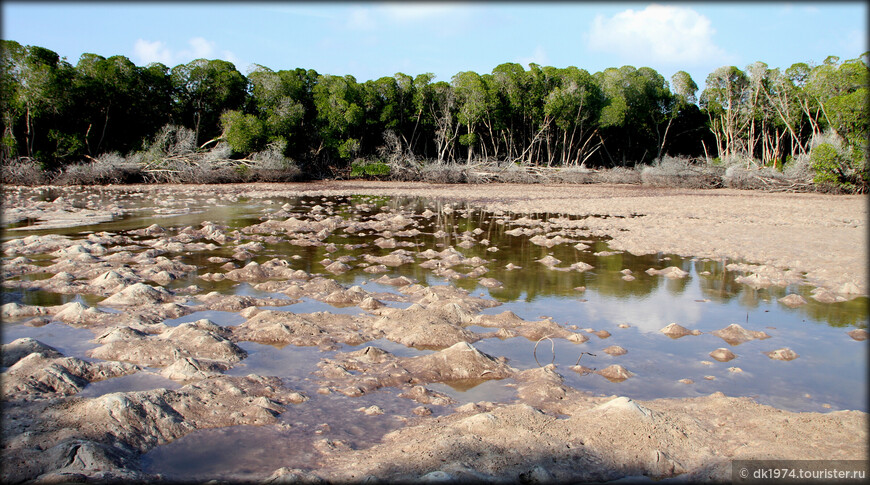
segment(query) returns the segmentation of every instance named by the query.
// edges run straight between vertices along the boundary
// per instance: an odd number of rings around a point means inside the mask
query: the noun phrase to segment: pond
[[[578,217],[555,214],[491,213],[461,203],[403,197],[327,196],[251,199],[232,196],[177,196],[155,201],[133,191],[114,193],[88,188],[75,195],[81,207],[113,203],[125,211],[109,223],[56,229],[36,229],[34,218],[5,224],[3,243],[33,235],[57,234],[79,242],[94,234],[126,236],[130,239],[107,252],[128,251],[131,256],[156,248],[156,239],[183,241],[185,231],[209,221],[233,237],[221,244],[206,239],[159,246],[162,257],[196,268],[161,285],[172,292],[190,291],[190,303],[211,292],[277,300],[261,309],[302,314],[321,312],[366,317],[369,313],[355,304],[331,304],[312,297],[292,298],[280,292],[256,288],[259,282],[207,277],[256,262],[286,261],[292,269],[328,277],[348,289],[356,285],[374,295],[388,308],[403,309],[411,305],[407,295],[381,278],[405,277],[424,286],[451,285],[499,305],[479,311],[486,316],[509,311],[528,322],[549,318],[563,328],[588,336],[588,341],[579,344],[565,339],[493,336],[495,328],[467,324],[465,328],[483,337],[471,345],[521,371],[552,363],[569,386],[598,395],[622,395],[641,400],[702,396],[718,391],[730,396],[750,396],[759,402],[792,411],[867,410],[867,345],[851,338],[846,332],[867,326],[868,300],[864,296],[837,303],[820,303],[811,297],[812,287],[799,283],[758,289],[735,280],[744,273],[727,267],[739,261],[684,257],[672,254],[634,255],[609,249],[607,239],[593,236]],[[280,425],[259,429],[249,426],[197,431],[143,456],[145,470],[177,479],[192,479],[198,476],[256,478],[281,466],[300,466],[313,458],[309,449],[278,458],[256,447],[265,438],[286,450],[303,436],[343,440],[357,448],[376,442],[383,434],[404,425],[398,416],[419,405],[389,387],[358,397],[319,393],[318,362],[373,345],[400,357],[422,356],[437,351],[423,346],[409,346],[384,338],[357,345],[341,344],[331,349],[239,341],[248,356],[226,373],[274,375],[312,398],[304,413],[289,407]],[[6,278],[2,301],[47,306],[76,301],[108,311],[99,295],[55,293],[37,286],[52,276],[46,269],[61,259],[39,251],[23,254],[36,269]],[[21,337],[34,337],[72,356],[88,358],[94,333],[53,321],[37,325],[25,318],[4,322],[3,344]],[[462,403],[484,400],[509,403],[517,398],[514,381],[510,378],[466,384],[430,383],[426,387]],[[177,386],[149,369],[142,376],[111,379],[87,387],[82,395],[91,398],[108,392]],[[205,310],[162,321],[170,327],[205,318],[226,327],[242,325],[247,319],[237,311]],[[733,345],[710,333],[735,323],[771,337]],[[617,363],[633,375],[621,381],[571,369],[578,364],[596,371]],[[296,218],[299,229],[311,222],[332,224],[333,229],[322,234],[268,225]],[[659,331],[672,322],[702,333],[673,339]],[[369,271],[386,255],[410,254],[412,261]],[[764,352],[787,347],[799,355],[792,361],[771,360]],[[807,303],[793,309],[778,300],[789,294],[800,294]],[[686,275],[675,279],[647,271],[677,267]],[[722,347],[737,355],[722,363],[709,354]],[[357,409],[376,405],[383,409],[383,415],[365,416]],[[54,200],[58,193],[33,191],[34,200]],[[628,351],[623,355],[610,355],[603,350],[616,345]],[[155,224],[166,232],[148,235],[141,230]],[[449,412],[449,407],[431,406],[435,416]],[[338,261],[345,266],[334,273],[325,268]],[[458,264],[446,264],[444,254],[455,254]],[[392,228],[388,220],[410,220]],[[17,256],[6,254],[4,264]]]

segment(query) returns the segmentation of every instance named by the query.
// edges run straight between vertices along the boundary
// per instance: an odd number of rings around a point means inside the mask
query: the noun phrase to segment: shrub
[[[221,123],[223,127],[223,137],[235,153],[246,154],[253,152],[262,148],[266,140],[266,127],[264,122],[253,115],[249,114],[244,114],[238,111],[227,111],[221,117]]]
[[[810,153],[810,164],[814,173],[813,181],[820,185],[829,185],[850,192],[865,192],[870,181],[870,174],[867,169],[867,165],[861,150],[848,150],[841,145],[825,142],[813,147]]]
[[[21,185],[34,186],[43,184],[47,182],[47,178],[46,173],[38,162],[29,158],[19,158],[2,162],[0,166],[0,184],[7,185]]]
[[[704,188],[722,187],[722,175],[724,171],[721,167],[703,164],[695,164],[689,159],[666,156],[653,165],[644,167],[641,172],[641,180],[644,185],[659,187]]]
[[[353,178],[383,178],[390,175],[391,171],[391,167],[385,163],[379,160],[373,160],[369,161],[361,159],[357,159],[352,162],[349,176]]]
[[[59,185],[99,185],[128,183],[142,180],[138,164],[129,162],[118,153],[110,153],[101,155],[89,163],[66,165],[52,182]]]

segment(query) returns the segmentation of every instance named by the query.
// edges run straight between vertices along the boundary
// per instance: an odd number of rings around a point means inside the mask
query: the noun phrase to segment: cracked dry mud
[[[470,281],[497,293],[517,283],[507,275],[525,270],[494,256],[511,248],[494,244],[496,235],[478,228],[427,225],[469,211],[438,202],[418,211],[361,200],[340,208],[325,196],[362,194],[437,196],[479,204],[499,215],[503,232],[543,251],[523,265],[552,279],[598,273],[596,266],[549,251],[566,247],[601,258],[653,252],[751,260],[723,265],[736,282],[755,291],[806,284],[816,287],[808,301],[796,293],[774,299],[792,311],[852,301],[866,295],[865,255],[866,209],[862,198],[613,187],[482,187],[332,183],[301,185],[107,188],[74,203],[72,194],[38,202],[24,189],[4,189],[4,223],[37,220],[37,227],[11,227],[3,239],[3,289],[56,296],[47,304],[10,301],[2,306],[3,324],[36,330],[47,325],[63,325],[92,333],[88,350],[64,352],[36,338],[18,338],[3,344],[3,483],[173,479],[143,466],[142,455],[207,429],[254,425],[264,430],[310,429],[290,422],[304,419],[321,400],[350,400],[353,419],[390,421],[387,432],[360,445],[329,437],[329,420],[294,443],[313,454],[308,462],[277,466],[256,476],[257,481],[453,481],[534,482],[603,481],[644,475],[655,478],[681,476],[690,481],[728,481],[733,459],[868,459],[867,415],[864,411],[794,412],[719,392],[682,398],[637,399],[577,389],[576,379],[606,379],[615,386],[650,379],[649,370],[626,363],[650,350],[621,342],[621,332],[634,332],[643,322],[594,328],[545,315],[534,318],[500,308],[502,301],[458,286]],[[700,362],[710,377],[762,375],[766,366],[791,366],[810,359],[774,327],[728,322],[699,330],[673,322],[648,331],[666,345],[699,345],[701,357],[742,363],[716,375],[714,362]],[[204,220],[168,224],[145,217],[141,225],[80,233],[15,235],[19,231],[104,223],[149,209],[157,216],[191,216],[219,202],[232,206],[242,197],[280,202],[238,225]],[[242,373],[259,346],[318,351],[309,373],[284,377]],[[611,268],[620,286],[651,280],[685,286],[691,272],[665,258],[658,267]],[[575,365],[531,365],[485,350],[501,342],[524,343],[541,357],[552,342],[553,359],[567,347],[580,356]],[[144,374],[163,376],[179,386],[110,392],[92,397],[79,394],[90,386]],[[463,402],[439,389],[466,389],[502,381],[515,391],[512,398]],[[866,330],[840,331],[844,346],[865,340]],[[312,196],[301,213],[280,196]],[[583,303],[594,292],[572,283],[567,290]],[[390,407],[363,400],[383,395],[396,397]],[[604,248],[591,238],[612,237]],[[330,310],[303,310],[314,302]],[[428,284],[431,273],[443,283]],[[696,385],[685,377],[678,386]],[[237,324],[220,321],[230,314]]]

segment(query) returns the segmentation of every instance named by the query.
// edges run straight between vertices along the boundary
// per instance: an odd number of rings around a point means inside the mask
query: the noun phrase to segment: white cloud
[[[172,64],[173,60],[173,56],[171,52],[166,46],[164,42],[158,41],[150,42],[143,39],[138,39],[134,45],[134,57],[140,65],[145,65],[154,62],[159,62],[168,66]]]
[[[728,58],[727,54],[713,42],[712,38],[715,31],[709,19],[693,10],[685,7],[654,5],[639,11],[626,10],[608,18],[598,15],[594,20],[588,40],[588,47],[593,50],[618,54],[634,62],[707,63]]]
[[[177,50],[171,49],[164,41],[150,41],[139,38],[135,43],[133,49],[133,60],[140,65],[146,65],[153,62],[159,62],[169,67],[188,62],[195,59],[221,59],[233,63],[238,70],[244,68],[244,62],[230,50],[217,50],[217,44],[202,37],[195,37],[188,40],[187,48]]]
[[[375,21],[368,8],[355,8],[350,11],[350,16],[347,23],[348,28],[356,30],[373,30],[376,26]]]
[[[388,3],[381,6],[382,10],[390,17],[399,21],[415,21],[454,13],[462,6],[452,3],[425,2],[421,3]]]
[[[523,66],[527,68],[530,63],[534,63],[539,65],[544,66],[548,65],[549,59],[546,52],[542,46],[538,45],[535,50],[532,56],[527,57],[523,57],[516,59],[516,62]]]
[[[215,43],[207,40],[201,37],[196,37],[189,40],[189,43],[192,49],[185,51],[178,52],[178,57],[195,59],[204,58],[209,58],[213,56]]]

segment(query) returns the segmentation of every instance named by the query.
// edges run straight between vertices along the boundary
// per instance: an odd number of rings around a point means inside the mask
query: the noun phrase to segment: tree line
[[[825,133],[830,140],[824,159],[834,174],[866,176],[868,124],[868,55],[845,61],[832,56],[816,67],[800,62],[782,71],[757,61],[744,70],[728,65],[709,74],[702,92],[688,73],[679,71],[668,80],[651,68],[624,66],[590,74],[585,69],[503,63],[485,75],[470,71],[457,73],[450,81],[436,81],[430,72],[413,76],[401,73],[360,83],[352,76],[321,74],[311,69],[273,70],[257,64],[246,77],[227,61],[199,59],[170,68],[158,62],[139,67],[123,56],[82,55],[75,67],[50,49],[4,40],[0,49],[3,134],[0,149],[4,161],[28,156],[50,169],[113,152],[124,154],[145,149],[162,127],[173,124],[193,130],[196,146],[204,149],[224,141],[237,158],[276,145],[309,176],[323,176],[358,159],[376,160],[386,158],[457,163],[483,159],[542,166],[610,167],[649,164],[667,155],[711,159],[741,158],[758,165],[779,168],[799,156],[809,156]]]

